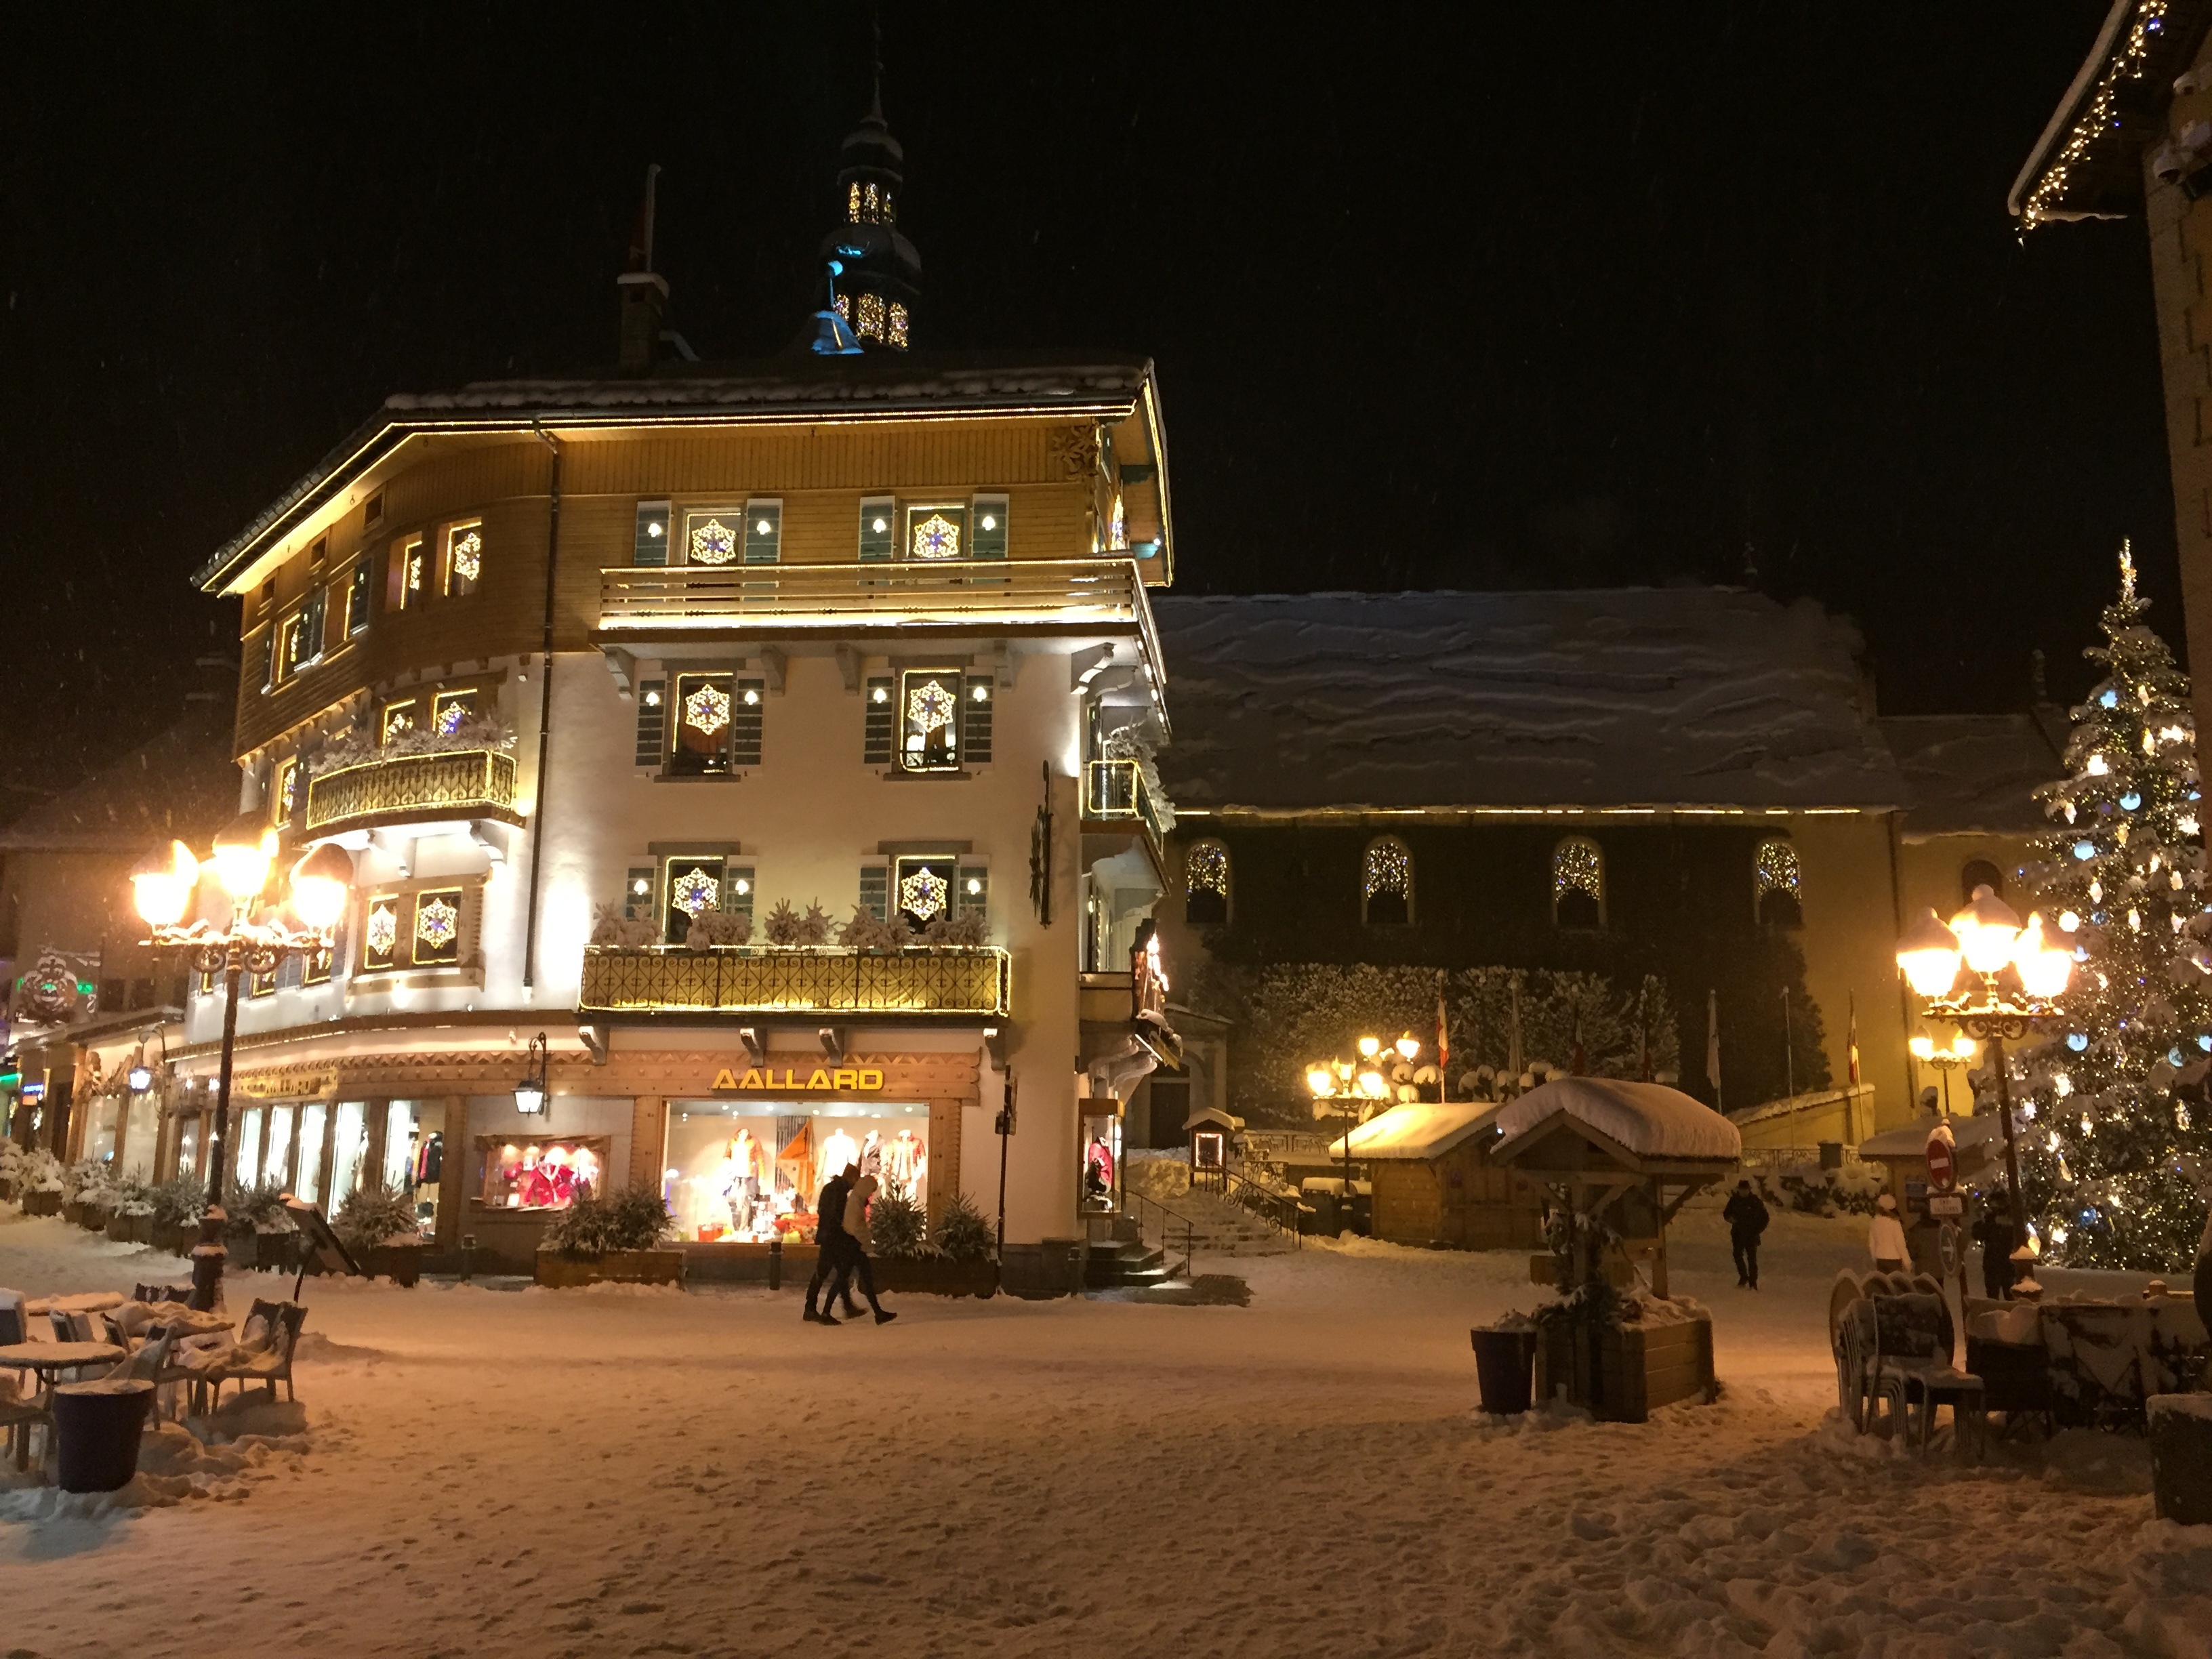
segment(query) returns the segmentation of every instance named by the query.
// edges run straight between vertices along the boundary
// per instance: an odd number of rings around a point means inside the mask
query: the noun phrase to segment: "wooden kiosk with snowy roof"
[[[1547,1324],[1538,1350],[1538,1384],[1565,1386],[1571,1402],[1588,1407],[1601,1418],[1641,1422],[1653,1407],[1690,1397],[1711,1398],[1714,1385],[1710,1318],[1675,1314],[1668,1297],[1664,1225],[1692,1194],[1734,1173],[1741,1159],[1741,1137],[1734,1125],[1693,1098],[1662,1085],[1568,1076],[1543,1084],[1498,1111],[1495,1122],[1500,1138],[1489,1152],[1491,1164],[1544,1185],[1565,1188],[1573,1215],[1592,1217],[1632,1188],[1644,1188],[1658,1220],[1653,1285],[1658,1305],[1638,1304],[1641,1318],[1592,1327],[1576,1318]],[[1595,1237],[1585,1224],[1573,1230],[1572,1288],[1589,1284],[1600,1273]]]
[[[1541,1206],[1524,1180],[1494,1167],[1495,1121],[1502,1108],[1494,1102],[1401,1103],[1349,1131],[1348,1157],[1365,1165],[1372,1184],[1372,1231],[1375,1237],[1402,1243],[1473,1249],[1530,1248],[1541,1243]],[[1339,1139],[1334,1156],[1346,1157],[1346,1140]]]

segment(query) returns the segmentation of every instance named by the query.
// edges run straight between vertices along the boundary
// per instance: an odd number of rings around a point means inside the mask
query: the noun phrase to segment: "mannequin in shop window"
[[[911,1129],[901,1128],[882,1152],[882,1175],[890,1189],[900,1196],[919,1204],[925,1201],[922,1188],[926,1177],[927,1158],[922,1144]]]
[[[726,1168],[729,1174],[724,1193],[730,1210],[732,1231],[741,1237],[751,1233],[762,1195],[767,1163],[763,1147],[749,1129],[740,1127],[728,1143]]]
[[[1155,921],[1149,917],[1139,922],[1129,956],[1133,997],[1133,1019],[1162,1024],[1166,1024],[1165,1000],[1170,987],[1164,972]]]
[[[883,1163],[884,1152],[879,1132],[872,1128],[866,1133],[862,1142],[859,1162],[863,1176],[874,1176],[880,1179],[884,1173]]]
[[[823,1143],[817,1168],[825,1172],[842,1171],[848,1165],[858,1165],[860,1155],[860,1144],[848,1133],[841,1128],[832,1130]]]
[[[1094,1133],[1085,1152],[1085,1182],[1086,1195],[1103,1203],[1108,1199],[1112,1188],[1114,1178],[1114,1157],[1111,1150],[1103,1137]]]

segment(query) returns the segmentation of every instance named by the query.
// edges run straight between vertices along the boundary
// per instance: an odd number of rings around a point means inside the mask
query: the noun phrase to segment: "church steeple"
[[[836,260],[843,270],[836,283],[836,307],[865,350],[908,349],[920,295],[921,261],[913,244],[896,229],[896,215],[903,185],[903,149],[889,131],[882,112],[880,58],[878,54],[871,109],[860,125],[843,140],[837,184],[840,223],[824,237],[819,252],[823,261]]]

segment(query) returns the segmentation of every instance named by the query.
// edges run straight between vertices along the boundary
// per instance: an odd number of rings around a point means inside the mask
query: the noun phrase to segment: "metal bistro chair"
[[[1962,1458],[1979,1458],[1985,1415],[1982,1380],[1951,1367],[1946,1307],[1939,1296],[1917,1294],[1873,1297],[1872,1391],[1881,1399],[1893,1429],[1924,1453],[1931,1441],[1936,1410],[1944,1403],[1952,1407],[1958,1450]]]
[[[246,1353],[206,1373],[206,1380],[213,1384],[214,1405],[220,1407],[222,1383],[232,1380],[240,1384],[240,1391],[250,1382],[265,1383],[271,1405],[276,1402],[276,1383],[283,1382],[287,1400],[294,1400],[292,1368],[294,1351],[307,1311],[301,1305],[290,1302],[275,1303],[256,1299],[246,1325],[250,1329],[255,1319],[264,1320],[269,1346],[260,1352]]]

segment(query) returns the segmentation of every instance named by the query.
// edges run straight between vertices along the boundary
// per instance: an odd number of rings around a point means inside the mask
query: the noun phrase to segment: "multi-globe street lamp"
[[[1965,1035],[1989,1043],[2004,1148],[2014,1238],[2024,1247],[2028,1236],[2003,1043],[2026,1036],[2038,1020],[2054,1015],[2071,972],[2071,952],[2046,940],[2041,915],[2033,912],[2026,923],[1985,884],[1947,925],[1929,908],[1899,941],[1896,961],[1912,988],[1924,1001],[1924,1017],[1957,1024]]]
[[[1317,1120],[1334,1115],[1344,1120],[1340,1139],[1344,1156],[1343,1200],[1345,1217],[1350,1217],[1352,1200],[1352,1160],[1348,1138],[1352,1129],[1397,1095],[1397,1088],[1384,1070],[1383,1042],[1370,1034],[1358,1038],[1354,1061],[1334,1058],[1314,1061],[1306,1071],[1306,1082],[1314,1097],[1313,1109]],[[1411,1066],[1423,1045],[1409,1030],[1390,1045],[1404,1065]]]
[[[1908,1050],[1923,1066],[1935,1066],[1941,1080],[1943,1115],[1949,1115],[1948,1077],[1951,1072],[1972,1064],[1978,1049],[1975,1040],[1962,1032],[1954,1036],[1948,1045],[1940,1045],[1923,1031],[1909,1039]]]
[[[247,813],[215,836],[210,857],[203,863],[180,842],[142,864],[132,874],[135,902],[156,947],[182,948],[192,969],[204,975],[223,975],[225,1002],[214,1126],[209,1149],[208,1193],[199,1247],[194,1250],[191,1307],[205,1310],[215,1306],[224,1267],[222,1188],[229,1157],[229,1112],[239,996],[243,976],[272,975],[285,958],[328,951],[349,896],[353,872],[350,857],[335,844],[325,843],[293,865],[281,894],[267,895],[278,848],[276,835],[259,814]],[[228,905],[228,918],[219,927],[204,914],[185,920],[203,887],[218,890]]]

